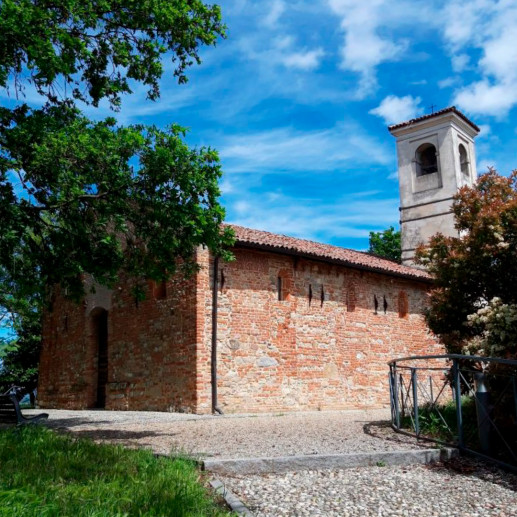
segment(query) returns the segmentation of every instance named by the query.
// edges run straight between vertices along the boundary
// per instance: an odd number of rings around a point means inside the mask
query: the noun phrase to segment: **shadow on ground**
[[[416,438],[396,432],[391,426],[389,421],[381,420],[383,421],[374,421],[363,424],[363,432],[367,435],[380,440],[396,443],[413,443],[416,448],[437,448],[437,444],[427,441],[419,440]]]
[[[459,457],[443,462],[428,465],[427,468],[440,471],[446,471],[452,477],[460,475],[463,476],[475,477],[485,482],[493,483],[510,490],[517,492],[517,474],[500,468],[494,464],[488,461],[479,460],[467,457]]]

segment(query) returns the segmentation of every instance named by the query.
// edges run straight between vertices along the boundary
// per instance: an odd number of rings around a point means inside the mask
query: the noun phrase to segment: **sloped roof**
[[[405,266],[383,258],[367,253],[311,241],[244,227],[235,225],[228,225],[234,230],[236,238],[236,245],[281,253],[330,262],[348,266],[358,269],[387,274],[394,276],[430,282],[431,278],[427,272],[413,267]]]
[[[389,131],[390,131],[404,127],[442,115],[448,113],[454,113],[460,117],[474,129],[479,132],[480,128],[469,119],[461,112],[454,106],[452,106],[447,108],[437,111],[431,114],[429,114],[403,122],[388,126]]]

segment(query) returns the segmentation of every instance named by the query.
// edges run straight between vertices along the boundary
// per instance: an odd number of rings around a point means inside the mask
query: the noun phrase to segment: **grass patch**
[[[457,442],[457,423],[456,406],[454,401],[449,401],[448,403],[437,406],[426,404],[419,407],[419,423],[421,435],[447,442]],[[475,401],[472,397],[462,396],[462,411],[464,430],[476,429],[477,424],[476,417]],[[404,416],[400,425],[404,428],[413,430],[413,424],[412,419],[408,416]]]
[[[128,450],[120,446],[98,445],[91,441],[59,435],[45,428],[28,426],[23,428],[0,430],[0,517],[45,517],[64,516],[68,517],[199,516],[223,517],[231,514],[222,510],[208,494],[200,481],[199,473],[194,462],[187,459],[156,458],[149,450]]]

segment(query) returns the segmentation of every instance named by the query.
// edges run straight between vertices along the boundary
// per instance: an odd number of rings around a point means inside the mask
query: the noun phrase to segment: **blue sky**
[[[492,165],[506,175],[516,166],[515,152],[517,135],[513,122],[517,100],[517,6],[515,1],[472,0],[467,3],[458,1],[380,0],[357,1],[347,0],[294,1],[282,0],[220,0],[229,37],[202,51],[203,65],[190,69],[188,85],[178,86],[169,73],[162,81],[162,98],[157,102],[145,101],[145,88],[136,85],[134,95],[124,98],[122,110],[116,115],[123,124],[143,122],[163,126],[175,122],[190,128],[188,139],[192,145],[209,145],[219,150],[224,172],[221,184],[228,222],[358,249],[367,249],[369,232],[398,225],[399,207],[395,142],[385,126],[430,112],[432,104],[437,110],[454,104],[483,129],[476,141],[478,172]],[[106,106],[96,110],[88,108],[88,114],[97,118],[113,115]]]

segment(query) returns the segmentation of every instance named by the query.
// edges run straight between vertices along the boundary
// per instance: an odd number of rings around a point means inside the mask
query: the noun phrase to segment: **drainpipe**
[[[215,414],[223,414],[222,410],[218,407],[217,390],[217,322],[218,300],[218,272],[219,256],[215,256],[213,266],[213,281],[212,304],[212,324],[211,357],[211,377],[212,399],[212,412]]]

